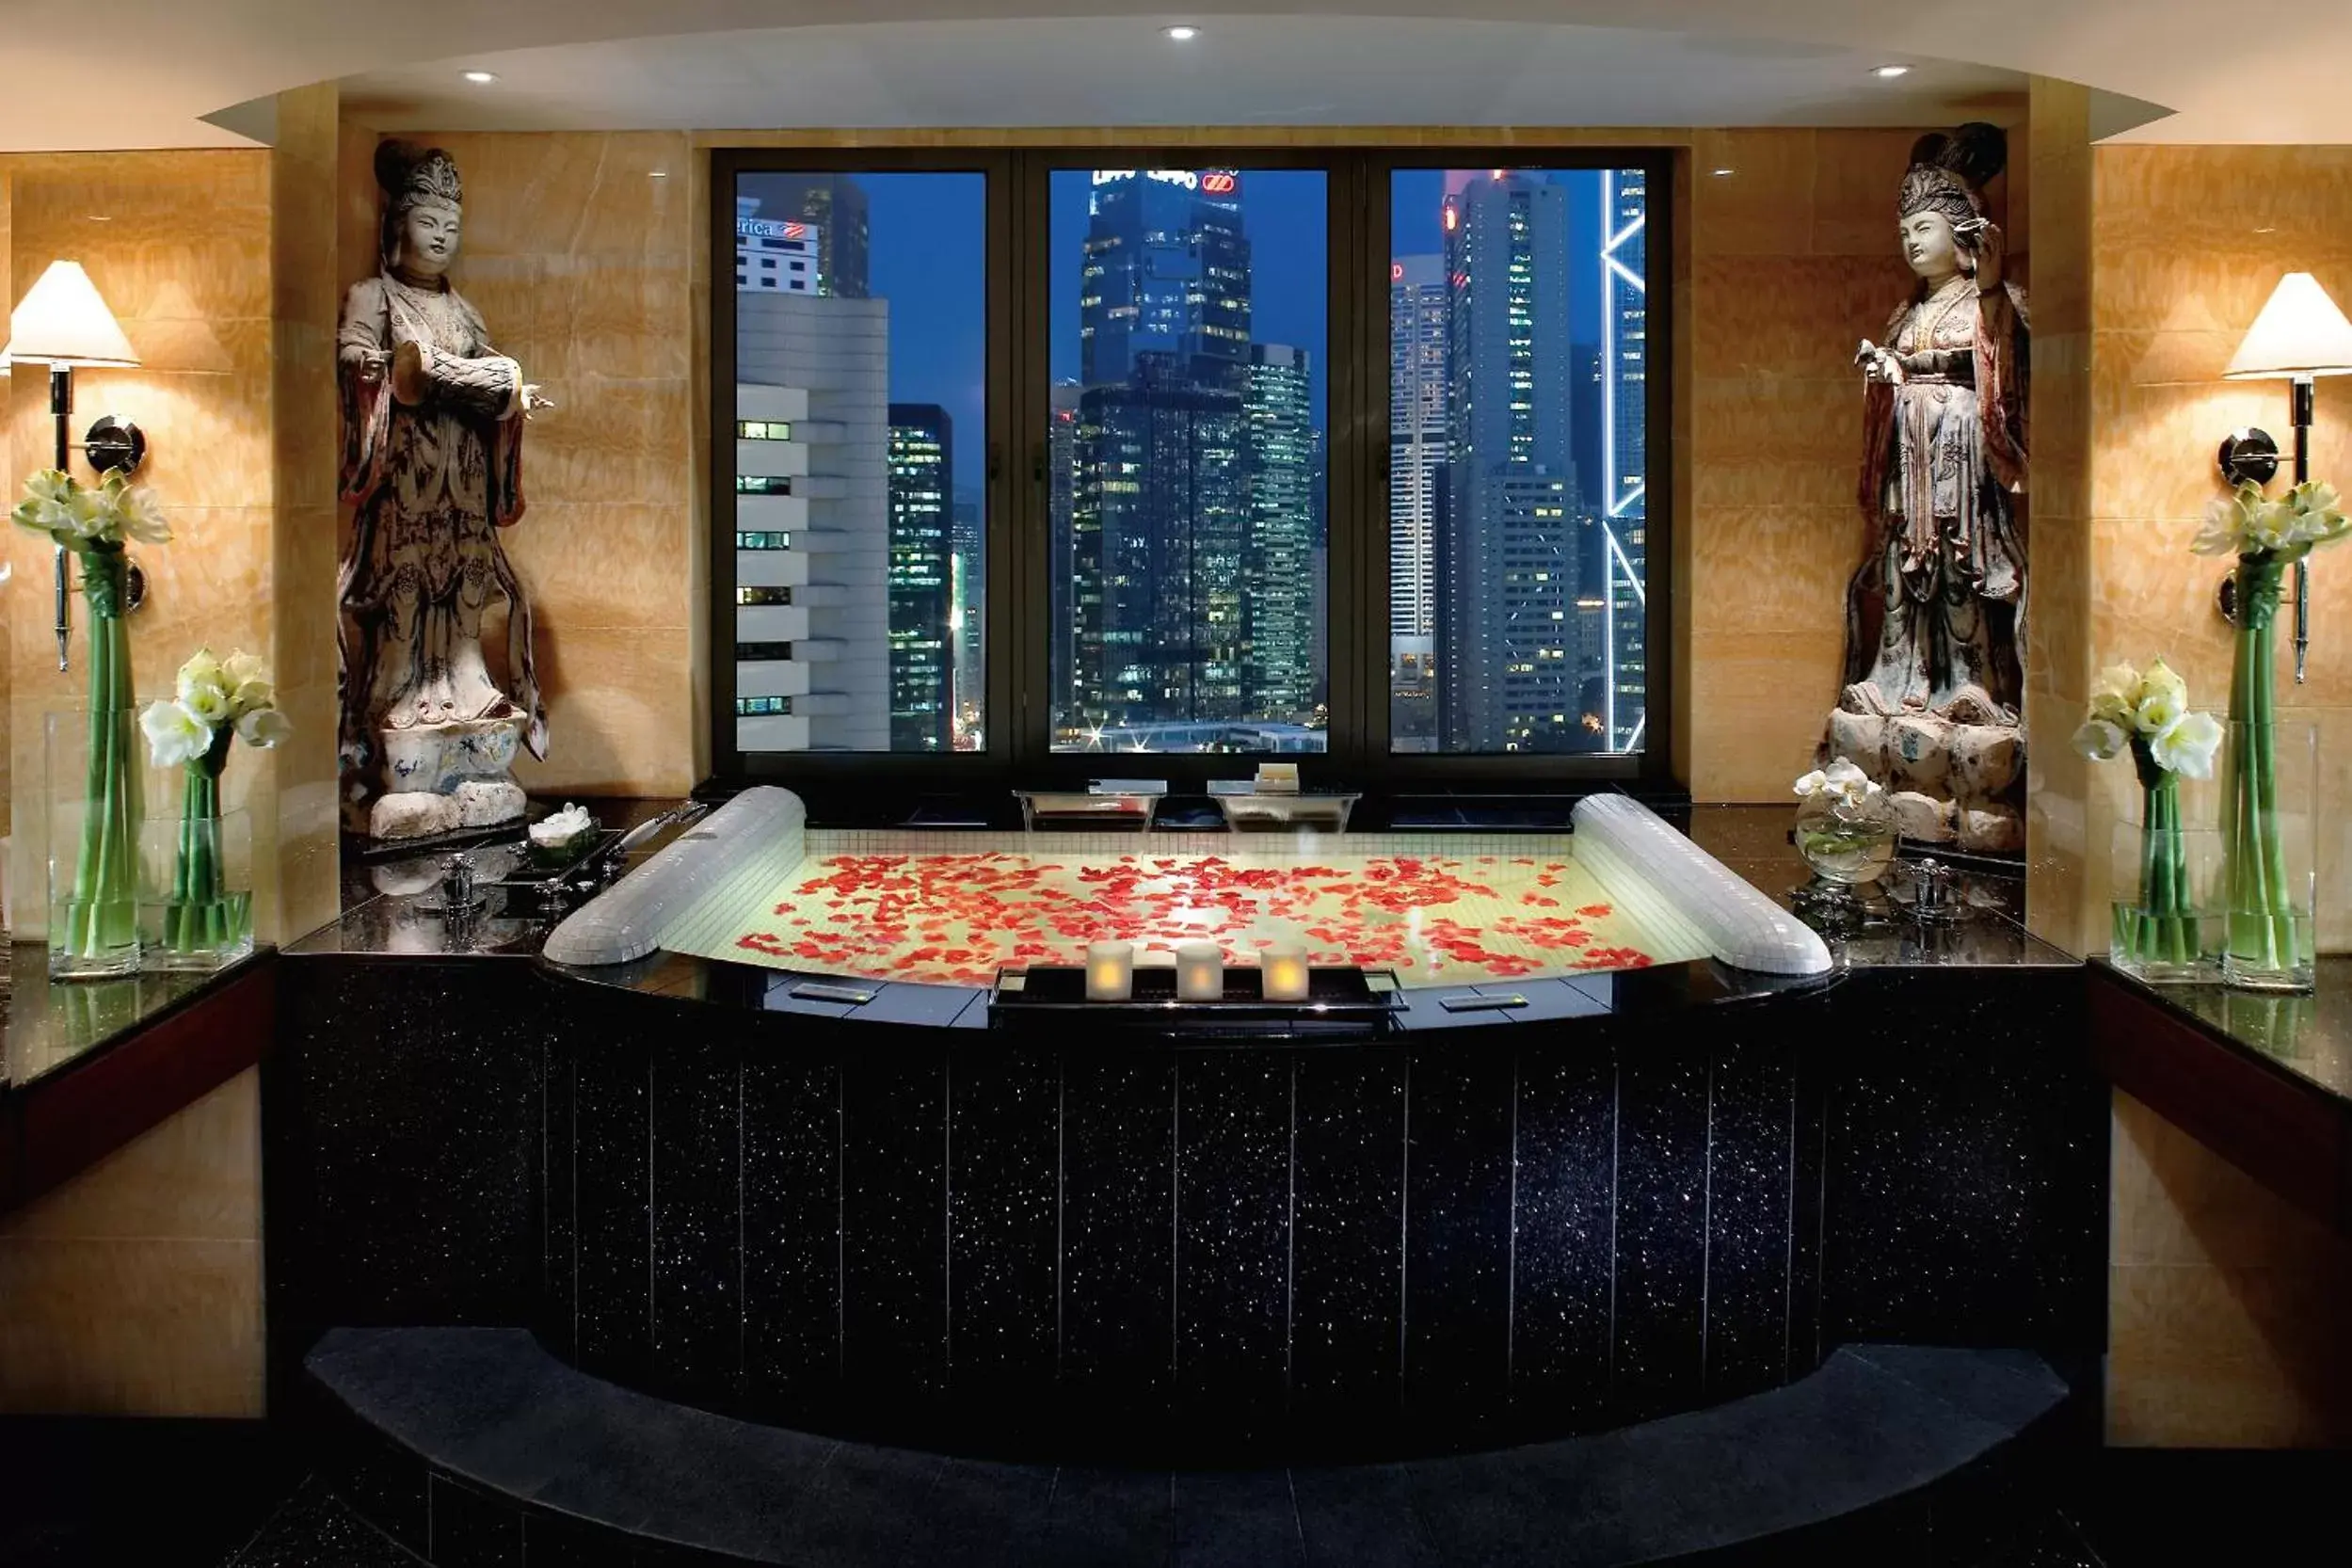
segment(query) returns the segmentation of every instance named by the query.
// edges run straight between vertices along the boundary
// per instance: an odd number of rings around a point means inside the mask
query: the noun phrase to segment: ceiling
[[[1854,49],[1608,28],[1384,18],[1355,20],[1337,29],[1323,20],[1277,16],[1223,19],[1182,44],[1128,19],[863,24],[697,34],[567,45],[380,69],[344,82],[345,110],[377,129],[483,130],[808,127],[1388,124],[1611,126],[1940,123],[1962,118],[2022,120],[2027,79],[1998,68],[1920,60],[1906,77],[1885,82],[1870,74],[1881,58]],[[494,71],[495,85],[469,85],[464,67]]]
[[[203,117],[310,82],[358,77],[359,90],[422,100],[401,68],[633,39],[671,40],[576,56],[598,93],[678,108],[667,73],[695,55],[674,36],[806,27],[801,47],[775,39],[734,66],[771,77],[710,89],[713,103],[751,102],[755,125],[1102,122],[1114,116],[1062,106],[1110,95],[991,30],[991,19],[1015,22],[1055,62],[1098,33],[1080,20],[1112,17],[1163,58],[1148,70],[1150,119],[1177,123],[1368,119],[1336,106],[1374,99],[1381,122],[1480,123],[1502,120],[1694,123],[1875,118],[1874,79],[1845,85],[1808,74],[1808,56],[1736,41],[1764,30],[1784,43],[1832,51],[1810,64],[1833,74],[1862,60],[1953,61],[2070,79],[2175,112],[2122,133],[2134,140],[2331,142],[2352,140],[2339,85],[2352,60],[2352,6],[2301,0],[1975,0],[1963,7],[1870,0],[1213,0],[1176,11],[1163,0],[856,0],[850,27],[840,0],[110,0],[101,19],[81,0],[6,0],[11,90],[0,99],[0,150],[242,144],[244,136]],[[1246,69],[1233,86],[1167,63],[1160,24],[1198,22],[1211,49],[1242,50],[1255,28],[1296,61],[1286,77]],[[1461,26],[1435,64],[1399,56],[1379,40],[1428,39],[1431,29],[1360,27],[1357,17],[1428,18],[1521,24],[1516,31]],[[1630,116],[1631,80],[1652,83],[1656,98],[1713,112]],[[1642,28],[1671,37],[1665,46],[1577,31],[1539,43],[1536,30]],[[856,115],[792,109],[778,85]],[[795,59],[827,55],[826,81],[811,84]],[[1139,123],[1136,95],[1121,91],[1109,106]],[[541,89],[566,115],[583,111],[563,91]],[[964,62],[941,61],[942,36],[954,38]],[[1524,62],[1530,52],[1554,61],[1547,77]],[[1302,56],[1301,19],[1317,45]],[[1960,67],[1949,90],[1971,90]]]

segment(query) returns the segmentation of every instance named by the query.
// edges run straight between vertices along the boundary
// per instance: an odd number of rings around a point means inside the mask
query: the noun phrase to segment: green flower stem
[[[211,952],[230,945],[242,935],[243,919],[238,899],[225,891],[221,846],[219,769],[225,761],[229,728],[224,725],[208,755],[188,763],[184,769],[184,802],[176,850],[171,898],[165,913],[164,936],[167,948],[180,952]]]
[[[131,658],[121,614],[125,568],[120,550],[93,549],[80,552],[84,590],[90,603],[88,715],[83,821],[72,893],[65,910],[63,946],[72,956],[97,957],[133,943],[136,936],[136,843],[139,810],[133,730]]]
[[[2275,701],[2276,621],[2284,562],[2271,552],[2241,556],[2238,571],[2239,627],[2233,652],[2230,781],[2225,798],[2223,826],[2229,863],[2228,952],[2231,957],[2248,967],[2272,970],[2291,968],[2299,961],[2302,944],[2280,827]]]

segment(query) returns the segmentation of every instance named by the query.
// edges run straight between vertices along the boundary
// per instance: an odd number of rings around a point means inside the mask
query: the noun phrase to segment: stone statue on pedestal
[[[535,672],[530,600],[498,537],[523,514],[519,456],[525,419],[548,404],[516,361],[493,349],[481,316],[446,280],[458,248],[462,192],[457,167],[445,152],[394,141],[378,146],[375,171],[384,198],[378,274],[349,290],[337,336],[344,424],[341,495],[355,506],[354,530],[340,570],[341,749],[354,803],[375,794],[364,825],[377,839],[412,839],[520,818],[526,803],[509,770],[519,746],[546,756],[547,716]],[[504,679],[490,672],[481,645],[484,613],[493,593],[506,601]]]
[[[1898,200],[1898,240],[1919,283],[1888,323],[1883,344],[1864,339],[1855,359],[1865,374],[1865,444],[1860,489],[1868,543],[1848,592],[1845,685],[1823,750],[1849,758],[1891,791],[1906,837],[1984,851],[2023,848],[2022,629],[2025,602],[2028,320],[2024,291],[2004,276],[2004,234],[1987,215],[1981,189],[2005,165],[2006,138],[1996,126],[1973,124],[1917,142]]]

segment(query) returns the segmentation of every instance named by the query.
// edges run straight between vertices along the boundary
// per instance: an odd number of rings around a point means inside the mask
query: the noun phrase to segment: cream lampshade
[[[2296,378],[2352,373],[2352,324],[2311,273],[2297,272],[2284,275],[2223,374],[2229,379]]]
[[[52,264],[14,311],[7,354],[12,360],[74,367],[136,367],[141,360],[80,264],[59,260]]]

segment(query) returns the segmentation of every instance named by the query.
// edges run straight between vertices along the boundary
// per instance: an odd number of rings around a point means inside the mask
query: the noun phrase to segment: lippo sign
[[[1232,197],[1239,195],[1239,174],[1234,170],[1134,169],[1096,169],[1092,172],[1092,184],[1096,186],[1139,177],[1172,184],[1210,196]]]

